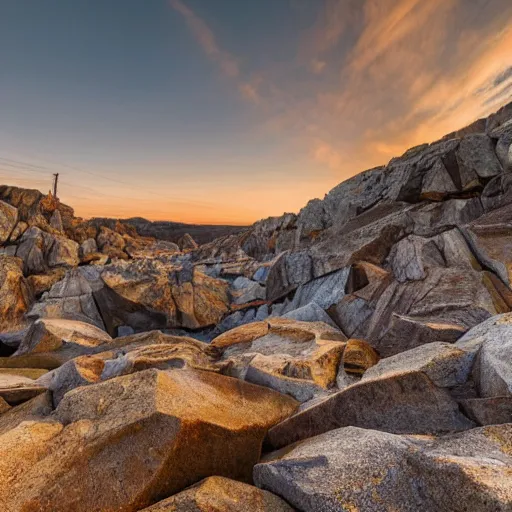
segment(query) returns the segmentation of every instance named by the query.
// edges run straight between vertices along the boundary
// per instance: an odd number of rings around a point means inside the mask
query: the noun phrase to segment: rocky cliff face
[[[386,166],[366,171],[335,187],[323,200],[313,200],[298,213],[259,221],[251,227],[198,246],[189,235],[176,244],[142,237],[128,226],[112,221],[75,219],[71,209],[36,192],[0,187],[0,311],[0,505],[11,511],[259,510],[264,511],[512,511],[512,270],[512,105],[433,144],[413,148]]]

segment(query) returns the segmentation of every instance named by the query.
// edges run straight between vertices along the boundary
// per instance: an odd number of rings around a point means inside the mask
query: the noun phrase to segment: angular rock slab
[[[477,429],[436,439],[410,437],[351,427],[334,430],[270,455],[254,468],[254,479],[257,486],[275,493],[303,512],[327,511],[332,512],[387,512],[391,511],[410,512],[509,512],[512,508],[512,458],[510,448],[512,440],[512,424]]]
[[[347,426],[375,429],[393,433],[424,434],[444,433],[472,428],[474,424],[459,411],[457,403],[452,399],[446,390],[436,387],[424,373],[412,371],[402,373],[398,372],[384,377],[359,382],[296,414],[268,431],[266,443],[269,448],[278,449],[288,445],[328,431]]]
[[[495,316],[473,328],[458,341],[456,345],[462,349],[479,350],[473,370],[473,376],[481,397],[486,398],[505,396],[512,396],[512,313]]]
[[[476,398],[461,400],[460,403],[465,414],[478,425],[494,425],[508,423],[512,423],[512,395],[505,397],[483,398]]]
[[[78,321],[59,319],[38,319],[31,327],[22,341],[17,351],[14,355],[19,356],[32,353],[44,352],[48,352],[59,349],[66,344],[71,344],[87,348],[96,347],[111,342],[112,338],[104,331],[90,324]]]
[[[512,205],[507,205],[492,211],[475,220],[464,228],[464,233],[477,257],[481,263],[491,269],[506,283],[510,286],[512,282],[511,278],[512,272]]]
[[[180,493],[143,510],[142,512],[185,512],[189,511],[200,512],[239,512],[243,510],[253,512],[294,512],[292,508],[280,498],[269,492],[261,490],[250,485],[225,478],[214,476],[206,479]]]
[[[463,350],[449,343],[432,342],[381,360],[365,372],[362,381],[387,376],[397,372],[413,371],[420,371],[426,374],[435,385],[442,388],[448,388],[462,385],[469,379],[476,354],[476,350]]]
[[[46,387],[36,383],[34,379],[17,375],[5,373],[0,373],[0,398],[1,398],[11,405],[18,404],[28,400],[46,391]]]
[[[50,420],[37,423],[24,422],[0,437],[0,453],[9,455],[5,461],[0,461],[0,502],[5,510],[71,511],[135,512],[156,502],[163,496],[170,496],[209,476],[217,475],[247,481],[251,480],[252,467],[259,459],[263,437],[269,427],[294,412],[297,405],[295,401],[272,391],[208,372],[149,370],[95,385],[76,389],[65,396]]]
[[[79,267],[68,271],[63,279],[53,285],[48,293],[44,295],[41,301],[34,304],[28,315],[32,319],[44,318],[50,318],[74,320],[92,324],[104,330],[106,328],[92,293],[103,286],[100,276],[100,268],[86,267]]]
[[[388,357],[423,344],[434,341],[455,341],[467,330],[495,315],[509,311],[508,305],[487,273],[465,268],[434,268],[429,269],[427,276],[424,280],[403,283],[393,282],[382,294],[375,305],[373,314],[367,328],[367,332],[362,337],[370,342],[382,357]]]
[[[215,372],[221,372],[222,364],[217,364],[212,361],[206,352],[207,345],[203,343],[190,338],[166,335],[159,332],[153,332],[116,339],[113,343],[104,347],[104,351],[85,356],[76,357],[66,362],[61,366],[37,381],[52,390],[53,402],[56,407],[67,392],[77,387],[93,384],[111,379],[116,377],[154,368],[162,370],[190,368]]]

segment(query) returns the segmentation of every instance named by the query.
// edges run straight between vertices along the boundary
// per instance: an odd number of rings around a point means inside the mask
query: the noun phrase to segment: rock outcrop
[[[321,199],[312,200],[300,212],[262,220],[247,228],[225,229],[218,238],[189,226],[107,219],[82,220],[51,194],[3,186],[0,194],[0,510],[27,512],[236,511],[505,512],[512,510],[512,259],[512,105],[434,143],[411,148],[402,156],[341,183]],[[164,241],[146,237],[150,233],[166,233]]]

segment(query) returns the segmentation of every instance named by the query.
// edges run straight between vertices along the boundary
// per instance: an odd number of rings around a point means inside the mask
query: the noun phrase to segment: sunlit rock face
[[[261,220],[249,228],[224,231],[220,238],[204,240],[198,225],[187,235],[183,225],[149,225],[145,220],[81,219],[50,194],[2,186],[0,194],[0,510],[25,512],[248,511],[505,512],[512,510],[511,454],[512,404],[512,297],[510,256],[512,247],[511,106],[435,143],[416,146],[383,167],[368,170],[338,185],[323,198],[311,201],[299,213]],[[147,237],[146,229],[165,234],[165,241]]]

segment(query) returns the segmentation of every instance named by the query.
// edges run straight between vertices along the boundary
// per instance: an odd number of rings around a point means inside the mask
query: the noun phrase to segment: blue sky
[[[367,168],[381,164],[415,144],[434,139],[498,108],[510,98],[512,75],[512,2],[505,0],[263,0],[243,2],[236,0],[1,0],[0,7],[0,181],[47,191],[53,171],[61,173],[61,199],[75,207],[80,216],[136,216],[194,222],[245,223],[287,211],[297,211],[311,198],[320,197],[339,182]]]

